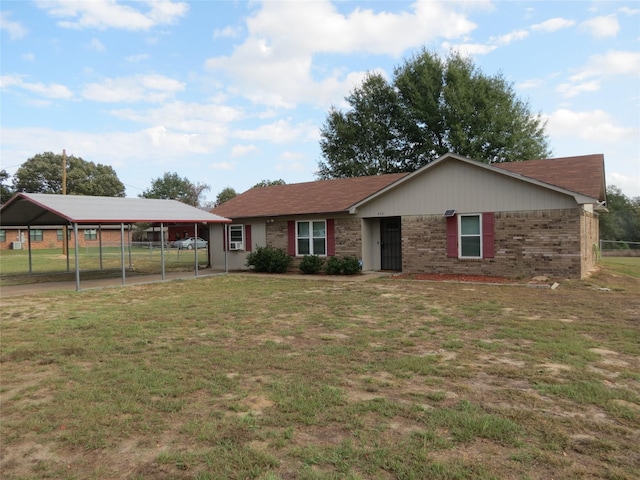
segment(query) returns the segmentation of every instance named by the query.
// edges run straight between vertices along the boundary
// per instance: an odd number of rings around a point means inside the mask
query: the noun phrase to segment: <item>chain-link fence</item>
[[[640,242],[622,241],[600,240],[599,248],[602,255],[605,256],[640,256]]]

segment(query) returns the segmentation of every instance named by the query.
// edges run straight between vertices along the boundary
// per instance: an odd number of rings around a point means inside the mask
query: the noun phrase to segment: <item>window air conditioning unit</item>
[[[234,251],[235,250],[241,250],[242,246],[242,243],[240,242],[230,242],[230,250]]]

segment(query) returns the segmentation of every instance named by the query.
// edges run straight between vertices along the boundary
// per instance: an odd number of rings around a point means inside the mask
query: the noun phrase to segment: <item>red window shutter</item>
[[[446,228],[447,246],[447,256],[457,258],[458,256],[458,246],[457,242],[458,238],[458,229],[457,216],[446,217],[447,224]]]
[[[488,212],[490,213],[484,213],[482,214],[483,250],[482,254],[484,258],[494,258],[495,228],[495,217],[494,213]]]
[[[334,219],[327,219],[326,222],[327,247],[327,256],[335,256],[335,236]]]
[[[223,247],[223,251],[227,251],[227,241],[228,227],[227,225],[223,225],[222,231],[223,239],[222,245]]]
[[[296,242],[295,221],[288,221],[288,255],[295,256],[296,250],[296,246],[295,244]]]
[[[251,252],[252,248],[251,225],[245,225],[245,251]]]

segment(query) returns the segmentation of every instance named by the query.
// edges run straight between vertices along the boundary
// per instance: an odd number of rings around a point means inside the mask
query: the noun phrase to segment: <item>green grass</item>
[[[2,478],[15,479],[57,478],[344,479],[387,478],[417,479],[584,478],[640,478],[635,438],[640,424],[640,331],[636,322],[640,304],[640,284],[637,278],[605,264],[601,272],[586,281],[563,282],[557,290],[495,285],[462,285],[392,279],[358,282],[276,276],[233,275],[93,291],[48,293],[4,300],[0,322]]]
[[[636,278],[640,278],[640,256],[636,257],[602,257],[601,264],[622,274],[632,276]]]
[[[29,273],[29,258],[27,250],[3,250],[0,254],[0,285],[6,285],[69,280],[75,278],[75,251],[71,248],[68,260],[59,249],[32,250],[31,267],[31,273]],[[82,278],[101,278],[119,275],[122,267],[122,260],[120,248],[112,247],[104,247],[102,251],[102,260],[99,248],[79,248],[79,264]],[[130,274],[152,274],[161,272],[161,252],[159,248],[153,249],[138,247],[133,247],[125,252],[125,266]],[[172,271],[188,270],[193,268],[195,255],[193,251],[173,249],[165,249],[165,271]],[[207,266],[207,250],[201,248],[198,252],[198,266]],[[132,272],[129,267],[134,267]]]

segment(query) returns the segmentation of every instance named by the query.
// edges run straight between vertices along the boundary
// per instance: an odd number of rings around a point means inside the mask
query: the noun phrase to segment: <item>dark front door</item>
[[[401,220],[399,216],[380,219],[381,270],[387,270],[402,271],[402,266],[401,230]]]

